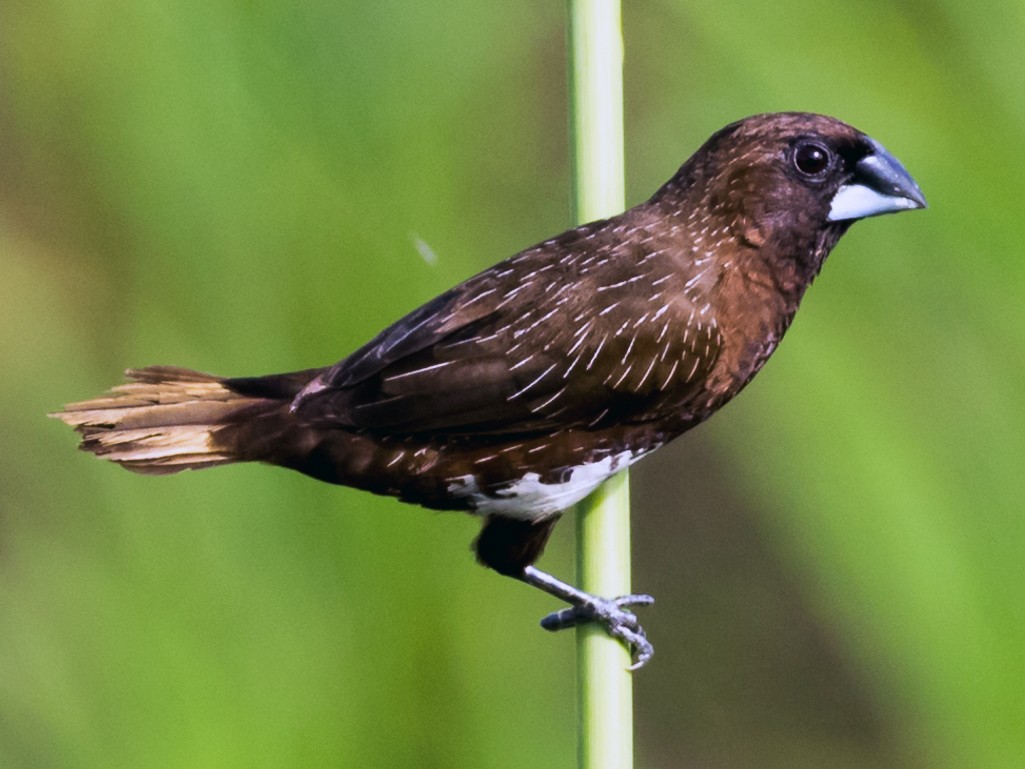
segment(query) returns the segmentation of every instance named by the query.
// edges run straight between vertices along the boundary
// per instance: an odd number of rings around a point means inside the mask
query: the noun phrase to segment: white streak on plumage
[[[672,380],[677,370],[680,361],[676,360],[661,386],[660,389],[664,391]],[[695,367],[697,364],[697,360],[695,360]]]
[[[598,356],[604,345],[607,341],[607,335],[604,335],[597,346],[590,360],[584,370],[590,370],[593,366]]]
[[[514,394],[510,395],[508,399],[513,400],[522,396],[545,378],[552,370],[556,368],[557,364],[553,363],[542,372],[533,380]]]

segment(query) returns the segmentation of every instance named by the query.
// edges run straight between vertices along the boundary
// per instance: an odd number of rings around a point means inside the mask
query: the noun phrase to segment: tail
[[[235,462],[260,460],[264,441],[240,441],[240,428],[252,427],[254,421],[265,422],[268,429],[262,432],[268,436],[287,428],[288,407],[295,394],[316,374],[316,370],[254,379],[234,380],[180,368],[155,366],[126,372],[130,382],[113,388],[108,394],[95,399],[69,404],[61,411],[50,415],[75,428],[82,436],[80,448],[136,472],[148,474],[168,474],[187,469],[199,469]]]

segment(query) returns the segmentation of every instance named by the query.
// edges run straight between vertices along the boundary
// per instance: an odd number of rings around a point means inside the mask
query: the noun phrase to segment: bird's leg
[[[628,595],[610,599],[590,594],[572,586],[530,565],[524,568],[520,580],[568,603],[570,607],[548,615],[541,620],[541,625],[545,630],[554,631],[591,622],[602,625],[609,634],[625,643],[630,650],[634,661],[629,670],[635,670],[644,666],[655,653],[635,615],[625,607],[650,605],[655,601],[650,595]]]

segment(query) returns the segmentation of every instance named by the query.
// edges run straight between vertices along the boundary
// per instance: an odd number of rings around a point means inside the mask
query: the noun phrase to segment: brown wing
[[[296,408],[328,412],[343,425],[393,433],[522,433],[578,425],[597,425],[607,420],[642,421],[683,406],[716,361],[720,340],[714,320],[704,317],[683,292],[672,291],[670,269],[644,252],[622,253],[626,246],[613,245],[584,252],[564,242],[567,237],[586,238],[587,231],[574,231],[521,254],[473,278],[403,318],[313,382],[296,401]],[[637,290],[640,281],[646,281],[651,290]]]

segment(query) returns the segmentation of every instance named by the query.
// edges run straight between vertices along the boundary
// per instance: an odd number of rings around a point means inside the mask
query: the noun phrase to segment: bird
[[[592,621],[629,647],[636,670],[655,652],[633,609],[653,602],[647,594],[611,598],[589,594],[535,566],[561,514],[611,477],[710,417],[741,391],[776,349],[827,256],[853,222],[867,217],[926,207],[922,191],[900,162],[874,139],[835,118],[798,111],[749,116],[715,132],[649,199],[616,216],[575,227],[509,257],[413,310],[335,365],[267,376],[223,377],[167,365],[127,370],[125,382],[98,398],[69,404],[53,415],[81,434],[80,448],[137,473],[160,475],[239,462],[259,462],[293,469],[316,479],[395,497],[430,509],[468,511],[484,522],[473,546],[480,564],[540,589],[569,605],[541,620],[550,631]]]

